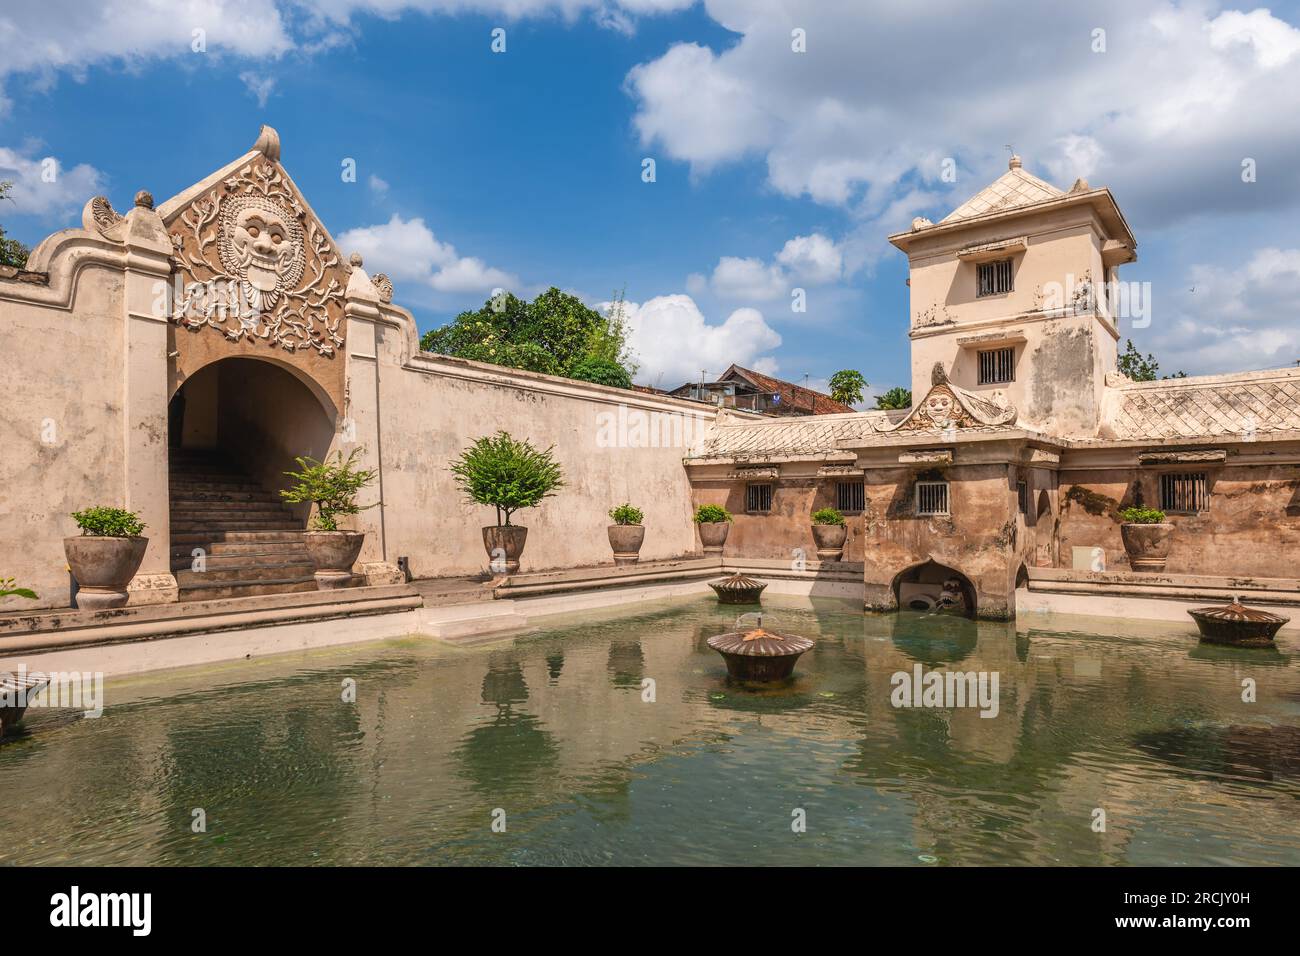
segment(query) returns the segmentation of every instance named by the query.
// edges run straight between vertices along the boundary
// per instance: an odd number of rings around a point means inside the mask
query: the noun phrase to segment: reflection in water
[[[1300,795],[1300,677],[1291,659],[1295,639],[1283,633],[1280,659],[1194,654],[1195,632],[1085,633],[1011,627],[926,615],[866,616],[847,603],[772,597],[765,604],[773,626],[815,639],[791,684],[761,692],[726,685],[724,663],[704,642],[736,624],[710,597],[559,618],[546,630],[487,648],[453,648],[421,637],[109,682],[103,718],[73,721],[57,711],[28,711],[28,734],[0,746],[0,788],[24,795],[0,811],[0,863],[334,864],[735,863],[753,864],[1087,864],[1300,863],[1293,806]],[[891,675],[915,667],[999,673],[998,717],[981,719],[977,708],[893,708]],[[1241,681],[1266,665],[1256,704],[1240,701]],[[808,811],[807,838],[784,839],[794,806]],[[1106,807],[1107,833],[1091,832],[1091,810]],[[207,834],[189,829],[195,807],[207,812]],[[627,690],[653,677],[655,702]],[[508,832],[491,832],[492,812],[508,814]],[[340,685],[356,681],[356,703],[340,700]]]

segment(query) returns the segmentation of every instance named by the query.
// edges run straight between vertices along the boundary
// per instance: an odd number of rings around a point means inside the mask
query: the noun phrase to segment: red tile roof
[[[851,413],[855,411],[852,407],[836,401],[826,394],[732,364],[720,377],[718,381],[726,381],[730,377],[737,377],[747,381],[760,391],[780,394],[780,405],[788,415],[796,411],[816,415]]]

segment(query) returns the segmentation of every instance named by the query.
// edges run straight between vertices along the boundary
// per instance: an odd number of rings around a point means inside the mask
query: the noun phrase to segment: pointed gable
[[[885,420],[877,424],[876,429],[883,432],[944,431],[951,429],[1008,426],[1014,424],[1018,414],[1016,408],[967,391],[951,384],[941,363],[936,363],[932,372],[932,387],[923,400],[914,404],[906,417],[896,423]]]
[[[1035,204],[1066,195],[1062,190],[1025,171],[1018,156],[1012,156],[1006,173],[960,205],[940,222],[948,223]]]

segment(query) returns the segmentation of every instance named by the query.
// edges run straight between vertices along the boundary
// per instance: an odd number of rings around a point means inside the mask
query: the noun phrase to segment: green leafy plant
[[[1160,510],[1136,507],[1129,507],[1119,511],[1118,515],[1122,522],[1133,524],[1154,524],[1163,523],[1166,519],[1166,513]]]
[[[631,377],[623,366],[610,360],[596,357],[588,357],[577,363],[573,368],[570,378],[618,388],[630,389],[632,384]]]
[[[839,510],[827,507],[819,509],[813,512],[811,516],[812,525],[835,525],[842,526],[846,524],[845,516]]]
[[[12,596],[22,597],[27,599],[34,600],[38,597],[36,593],[30,589],[15,586],[15,579],[11,578],[0,578],[0,598]]]
[[[341,451],[337,452],[335,460],[320,461],[306,456],[294,458],[301,470],[283,472],[296,483],[279,492],[284,501],[295,504],[309,503],[315,505],[316,512],[312,520],[313,529],[320,531],[338,531],[337,519],[341,516],[358,514],[363,508],[355,503],[358,492],[377,478],[378,470],[358,468],[355,461],[364,449],[356,447],[345,460]]]
[[[616,525],[641,525],[644,516],[642,511],[627,502],[612,509],[607,513]]]
[[[912,403],[912,395],[911,390],[903,387],[895,387],[890,389],[882,395],[875,396],[877,410],[899,410],[911,408]]]
[[[139,518],[138,513],[114,507],[96,506],[71,514],[83,535],[105,537],[139,537],[146,526]]]
[[[856,370],[846,369],[834,373],[829,380],[830,393],[833,400],[846,405],[853,405],[863,401],[863,390],[869,385],[862,373]]]
[[[25,245],[6,236],[4,228],[0,225],[0,265],[14,266],[20,269],[25,268],[30,251]],[[12,202],[12,198],[8,195],[13,185],[11,181],[0,181],[0,199],[7,199]]]
[[[733,520],[731,513],[721,506],[712,504],[699,505],[694,515],[694,522],[699,523],[714,523],[729,522]]]
[[[495,506],[497,513],[497,526],[510,526],[510,517],[517,510],[536,506],[565,484],[560,466],[553,457],[553,446],[541,451],[527,441],[518,441],[503,430],[495,436],[481,437],[465,450],[451,468],[457,484],[467,498],[476,503]]]

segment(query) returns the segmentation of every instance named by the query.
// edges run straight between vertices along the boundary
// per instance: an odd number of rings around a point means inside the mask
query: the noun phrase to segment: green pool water
[[[845,603],[777,598],[767,600],[765,624],[816,639],[788,687],[757,692],[727,685],[723,662],[704,642],[734,624],[737,612],[701,597],[551,619],[531,633],[468,649],[418,637],[109,681],[104,716],[88,720],[66,711],[30,710],[23,735],[0,744],[0,864],[494,864],[807,864],[974,865],[1300,864],[1300,683],[1294,638],[1283,637],[1277,651],[1210,650],[1197,645],[1194,628],[1029,622],[997,625],[915,615],[869,617]],[[895,707],[894,673],[937,670],[998,674],[998,713],[991,718],[972,707]],[[206,816],[206,832],[192,832],[196,808]],[[1244,681],[1254,682],[1256,701],[1243,701]],[[356,703],[343,699],[354,680]]]

